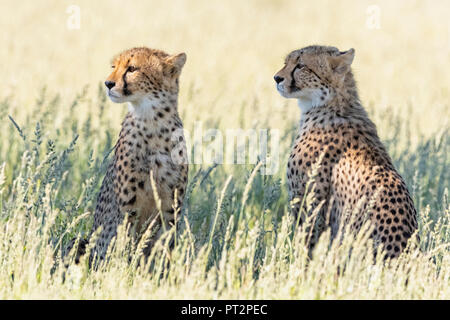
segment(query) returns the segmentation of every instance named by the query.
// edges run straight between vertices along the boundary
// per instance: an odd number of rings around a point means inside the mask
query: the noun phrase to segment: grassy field
[[[449,92],[450,74],[450,7],[446,1],[238,1],[64,1],[54,0],[26,2],[0,0],[0,60],[2,75],[0,90],[0,299],[189,299],[450,299],[450,208],[448,198],[450,183]],[[180,225],[168,231],[156,247],[147,266],[136,267],[138,255],[129,264],[126,255],[137,251],[121,231],[109,263],[95,272],[88,270],[86,261],[66,269],[60,263],[61,248],[74,236],[85,236],[90,230],[97,193],[126,108],[108,101],[102,83],[110,71],[110,59],[123,49],[141,45],[162,49],[170,53],[186,52],[188,57],[181,79],[179,109],[186,129],[192,133],[199,124],[206,129],[264,129],[279,133],[279,167],[274,175],[261,175],[254,164],[216,165],[206,162],[190,166],[190,183]],[[310,44],[332,45],[344,50],[355,48],[356,56],[353,66],[362,101],[378,128],[379,134],[410,190],[419,213],[420,245],[391,263],[373,262],[371,241],[362,234],[356,238],[347,235],[341,244],[329,245],[329,233],[323,235],[310,261],[302,243],[307,235],[292,231],[288,215],[285,167],[299,118],[296,102],[281,98],[275,88],[273,77],[288,52]],[[175,249],[169,253],[167,242],[170,237],[175,237]]]

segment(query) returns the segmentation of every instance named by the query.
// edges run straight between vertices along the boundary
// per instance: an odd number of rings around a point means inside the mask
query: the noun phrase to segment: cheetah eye
[[[112,69],[116,69],[115,68],[114,64],[113,66],[111,66]]]
[[[134,66],[129,66],[128,68],[128,72],[132,72],[131,73],[136,71],[137,69],[138,71],[138,68]]]

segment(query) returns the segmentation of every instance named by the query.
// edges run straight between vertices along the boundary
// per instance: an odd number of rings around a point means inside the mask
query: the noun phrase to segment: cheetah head
[[[178,79],[186,60],[186,54],[182,53],[175,55],[170,55],[162,51],[143,47],[130,49],[123,52],[113,59],[112,64],[113,71],[108,77],[105,82],[107,89],[108,95],[112,101],[116,103],[131,102],[133,103],[143,99],[156,100],[160,99],[161,95],[166,96],[171,96],[178,93]]]
[[[318,106],[325,104],[334,96],[335,92],[341,89],[345,82],[347,75],[351,75],[351,71],[350,66],[354,57],[354,48],[341,53],[336,47],[320,46],[309,46],[302,49],[293,51],[286,57],[284,66],[274,77],[278,91],[284,98],[294,98],[299,100],[299,105]]]

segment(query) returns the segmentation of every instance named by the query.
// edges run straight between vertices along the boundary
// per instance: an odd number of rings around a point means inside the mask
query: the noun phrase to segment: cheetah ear
[[[187,58],[185,53],[181,53],[171,56],[169,56],[166,60],[166,65],[167,65],[166,69],[170,75],[174,76],[178,75],[181,71],[185,63]]]
[[[356,51],[352,48],[347,51],[343,52],[342,52],[337,56],[331,56],[329,59],[330,65],[333,71],[334,71],[339,74],[344,75],[349,71],[350,71],[350,67],[354,58],[355,52]]]

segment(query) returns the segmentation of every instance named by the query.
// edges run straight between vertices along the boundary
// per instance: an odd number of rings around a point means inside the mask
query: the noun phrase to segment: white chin
[[[114,95],[110,93],[108,93],[108,97],[110,98],[112,102],[117,103],[121,103],[125,102],[124,98],[123,97],[119,97]]]
[[[283,89],[278,85],[276,87],[278,92],[279,92],[281,96],[285,97],[285,94]]]
[[[284,90],[277,86],[277,90],[280,94],[282,97],[287,98],[294,98],[289,94],[284,91]]]

